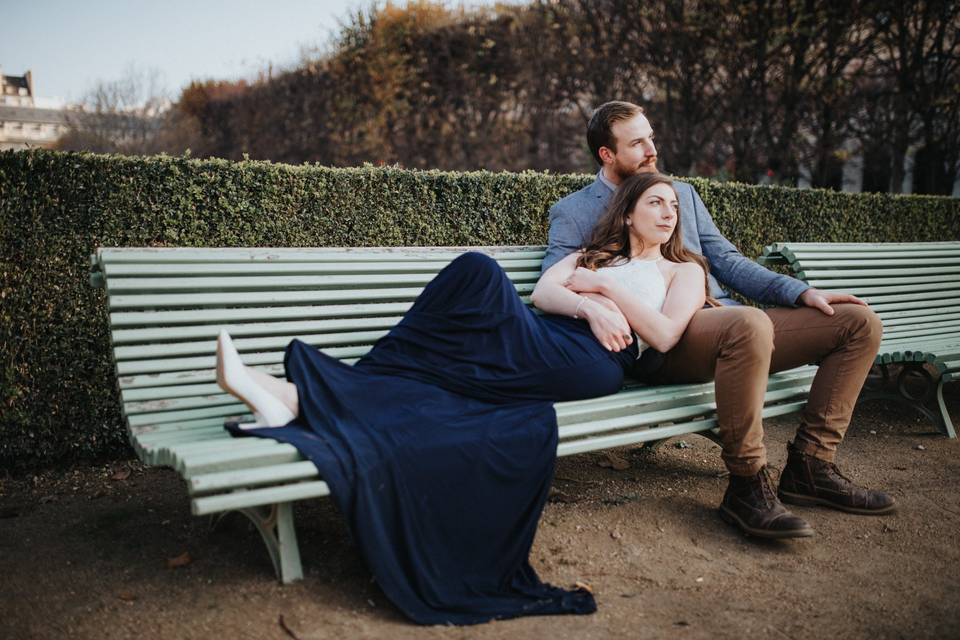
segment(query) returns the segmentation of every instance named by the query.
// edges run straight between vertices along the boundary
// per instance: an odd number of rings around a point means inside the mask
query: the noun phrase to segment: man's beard
[[[652,158],[639,165],[624,165],[618,162],[613,167],[615,173],[621,182],[635,175],[642,173],[657,173],[656,158]]]

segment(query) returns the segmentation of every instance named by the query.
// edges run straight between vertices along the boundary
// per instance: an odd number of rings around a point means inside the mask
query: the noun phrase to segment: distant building
[[[61,110],[35,107],[34,91],[32,73],[28,70],[24,76],[5,76],[0,66],[0,150],[46,147],[53,145],[68,129],[66,114]]]

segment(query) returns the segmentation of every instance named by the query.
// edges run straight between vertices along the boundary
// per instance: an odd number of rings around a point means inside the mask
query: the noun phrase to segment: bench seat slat
[[[218,472],[194,476],[188,482],[188,490],[191,494],[195,495],[243,487],[254,487],[260,485],[280,484],[289,482],[317,477],[318,473],[316,466],[312,462],[306,461],[261,467],[249,470]]]
[[[702,420],[637,431],[630,431],[616,434],[606,435],[560,443],[558,447],[558,456],[563,456],[592,451],[624,446],[692,433],[700,432],[717,426],[717,418],[708,418]],[[796,412],[805,405],[805,398],[803,401],[768,407],[763,410],[763,417],[769,417]]]
[[[156,447],[171,442],[185,442],[210,435],[222,436],[226,433],[221,423],[213,425],[186,430],[149,433],[138,436],[135,439],[140,446],[147,447]]]
[[[612,396],[581,401],[557,403],[555,407],[561,425],[565,425],[577,420],[584,420],[605,411],[628,411],[641,414],[654,406],[665,406],[664,399],[680,407],[693,402],[713,402],[714,387],[712,383],[698,384],[644,387],[638,392],[621,392]],[[768,385],[767,402],[775,397],[772,393],[788,389],[808,389],[816,372],[816,367],[803,367],[798,369],[771,376]]]
[[[194,515],[207,515],[220,512],[247,508],[256,506],[287,502],[329,495],[329,488],[325,482],[317,481],[298,482],[278,487],[256,489],[206,497],[195,498],[191,504],[191,510]]]
[[[277,452],[275,448],[264,446],[264,443],[251,438],[232,439],[225,431],[218,435],[199,437],[189,441],[179,442],[167,442],[150,448],[153,454],[170,466],[176,466],[182,462],[201,460],[206,460],[223,456],[236,457],[255,457],[262,454],[269,455]]]
[[[244,455],[240,453],[232,455],[210,454],[205,457],[188,460],[183,460],[173,456],[164,464],[173,468],[179,473],[184,480],[188,480],[195,475],[220,471],[251,468],[302,461],[302,457],[293,446],[287,445],[289,449],[268,451],[252,451]]]

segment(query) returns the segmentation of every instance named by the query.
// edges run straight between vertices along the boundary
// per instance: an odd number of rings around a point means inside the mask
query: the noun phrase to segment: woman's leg
[[[246,371],[253,379],[270,393],[278,398],[295,416],[299,414],[299,401],[297,389],[295,385],[287,381],[279,379],[273,376],[250,367],[246,366]]]
[[[295,418],[296,414],[277,396],[258,382],[261,378],[256,378],[250,374],[251,369],[245,366],[226,331],[221,331],[217,343],[216,375],[219,386],[245,403],[255,414],[260,414],[266,424],[260,426],[283,426]]]

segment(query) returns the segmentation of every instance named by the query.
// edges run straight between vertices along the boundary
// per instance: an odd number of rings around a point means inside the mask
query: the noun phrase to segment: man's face
[[[609,149],[610,153],[605,160],[605,164],[620,181],[638,173],[651,172],[657,172],[656,160],[657,153],[654,143],[653,131],[647,118],[642,114],[638,114],[630,119],[618,121],[612,125],[611,130],[614,137],[616,150]]]

